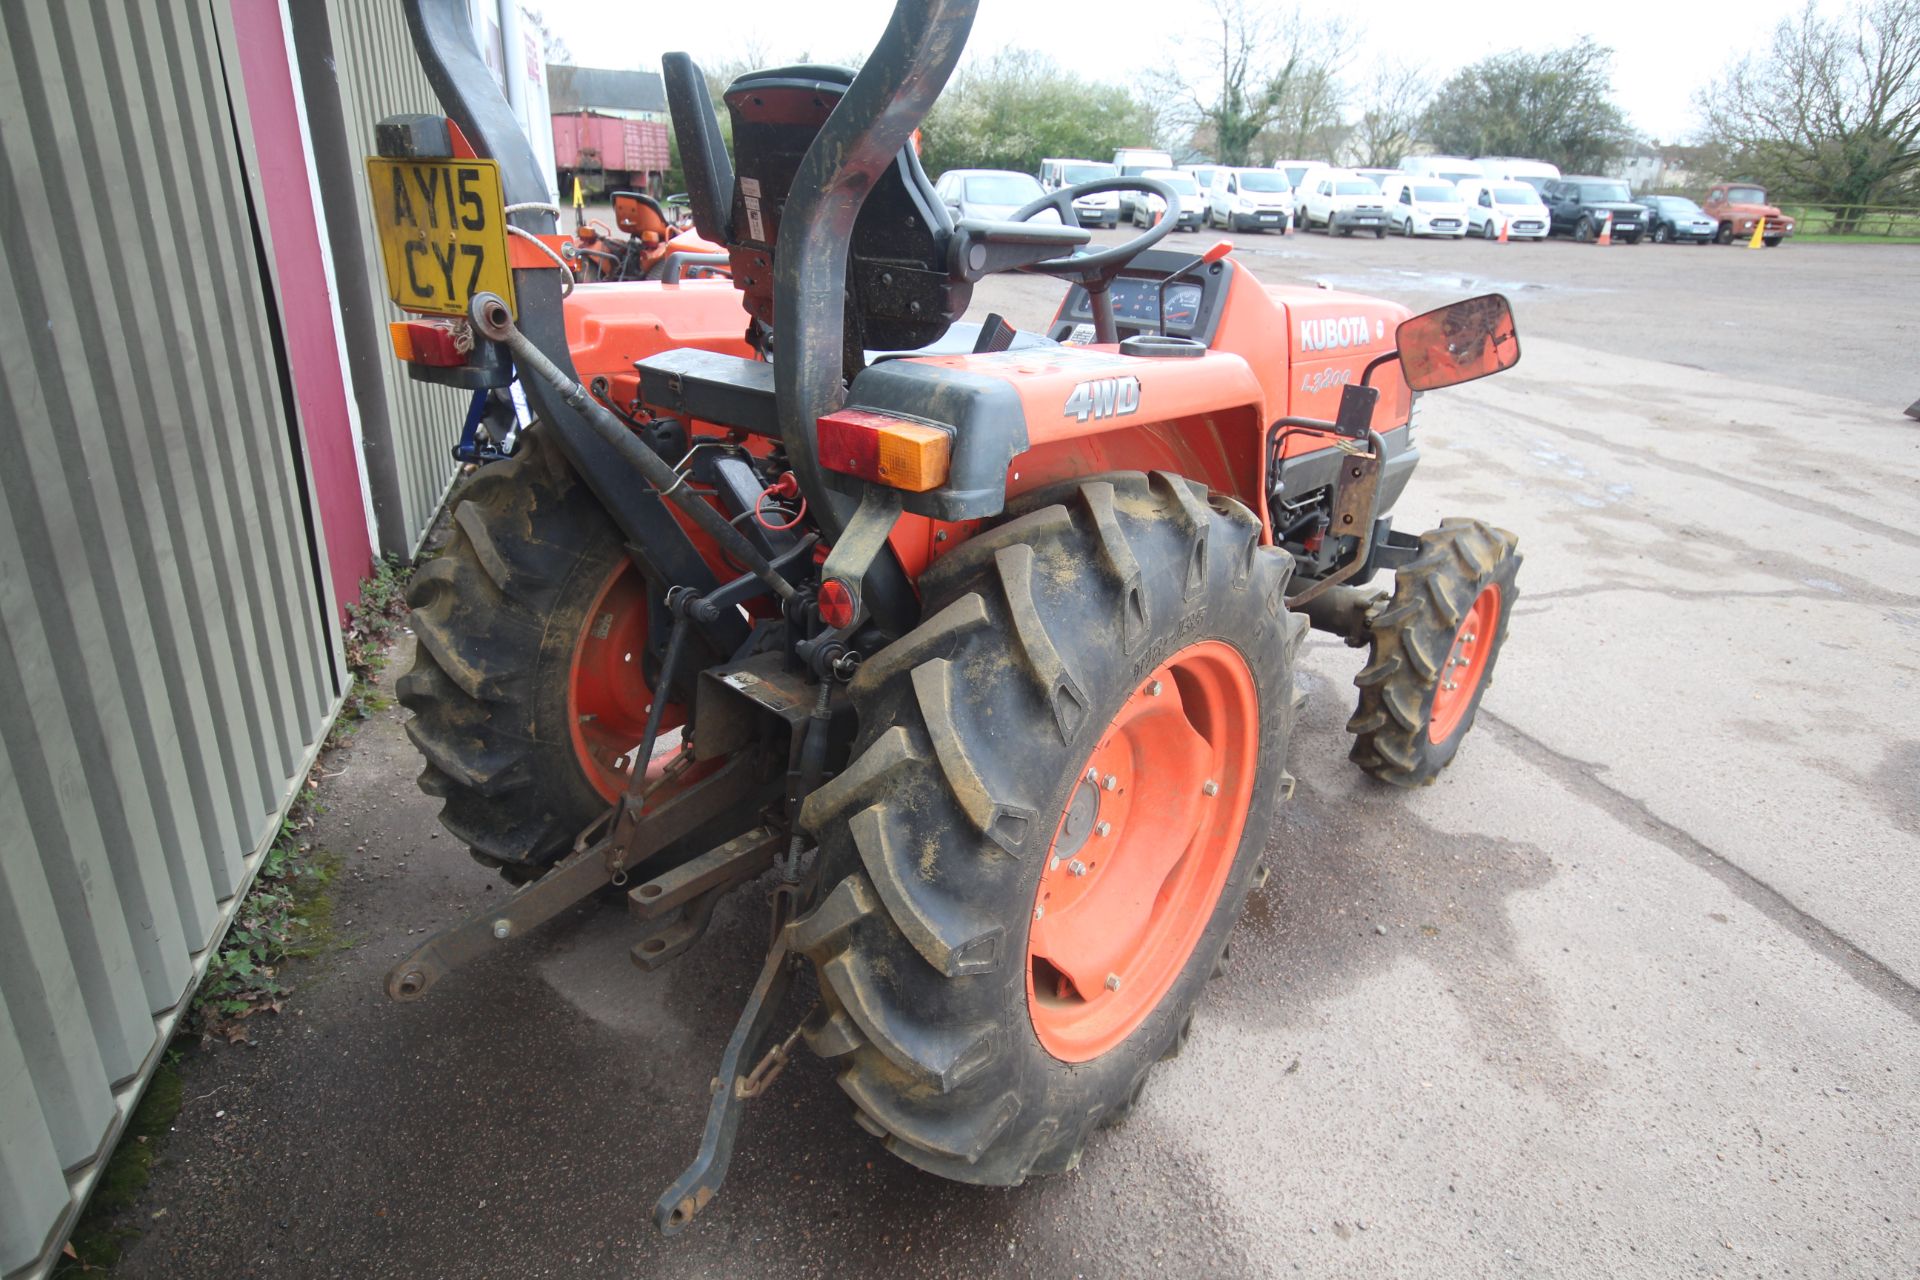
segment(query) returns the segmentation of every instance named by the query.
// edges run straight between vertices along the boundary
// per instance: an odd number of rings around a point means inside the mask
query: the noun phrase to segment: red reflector
[[[818,608],[822,621],[834,629],[845,629],[853,624],[857,611],[857,601],[853,592],[842,580],[829,579],[822,583],[818,598]]]
[[[465,320],[450,319],[445,321],[414,320],[393,322],[389,328],[395,355],[401,361],[439,367],[453,367],[463,365],[472,349],[472,332]]]

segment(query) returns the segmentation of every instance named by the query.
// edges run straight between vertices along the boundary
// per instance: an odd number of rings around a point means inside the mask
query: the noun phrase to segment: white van
[[[1464,237],[1468,230],[1469,208],[1462,198],[1461,188],[1442,176],[1404,173],[1384,180],[1382,191],[1391,228],[1406,236]]]
[[[1319,177],[1332,166],[1324,162],[1301,160],[1279,160],[1270,167],[1286,175],[1288,185],[1294,196],[1293,213],[1296,227],[1302,225],[1302,216],[1305,197],[1309,189],[1316,184]]]
[[[1150,170],[1175,169],[1170,152],[1146,148],[1117,148],[1114,153],[1112,162],[1122,176],[1138,176]],[[1119,220],[1132,222],[1135,201],[1143,197],[1137,191],[1123,191],[1118,194],[1117,216]]]
[[[1543,192],[1547,182],[1559,180],[1563,175],[1556,165],[1542,161],[1513,157],[1482,157],[1475,161],[1490,179],[1524,182],[1535,189],[1536,193]]]
[[[1298,229],[1305,231],[1320,227],[1329,235],[1349,236],[1356,231],[1371,231],[1377,239],[1385,236],[1385,211],[1382,191],[1371,179],[1355,171],[1342,169],[1325,169],[1309,177],[1303,193]]]
[[[1498,239],[1503,227],[1510,240],[1532,239],[1545,240],[1548,234],[1550,212],[1535,189],[1524,181],[1504,179],[1462,182],[1457,190],[1468,205],[1469,232],[1490,240]]]
[[[1285,174],[1271,169],[1222,167],[1215,172],[1213,185],[1208,191],[1205,218],[1206,226],[1232,230],[1286,230],[1292,220],[1294,198]]]
[[[1487,176],[1476,162],[1461,157],[1443,156],[1410,156],[1402,158],[1398,167],[1404,174],[1442,178],[1451,184],[1467,180],[1482,179]]]
[[[1081,183],[1118,176],[1119,169],[1111,163],[1071,158],[1049,158],[1042,160],[1038,177],[1042,189],[1049,192]],[[1107,228],[1117,227],[1119,220],[1119,192],[1109,191],[1081,197],[1074,201],[1076,214],[1081,225],[1097,225]]]

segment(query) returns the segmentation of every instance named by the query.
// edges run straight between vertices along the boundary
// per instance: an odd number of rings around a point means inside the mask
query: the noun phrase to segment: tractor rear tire
[[[1406,788],[1431,784],[1455,756],[1476,715],[1504,641],[1517,592],[1516,579],[1521,562],[1515,535],[1476,520],[1446,519],[1439,529],[1422,534],[1417,556],[1398,570],[1393,597],[1372,623],[1370,660],[1354,681],[1360,690],[1358,706],[1346,728],[1357,737],[1349,757],[1374,778]]]
[[[1179,1048],[1203,984],[1218,970],[1290,782],[1284,759],[1296,711],[1292,664],[1306,621],[1284,607],[1290,558],[1259,544],[1257,519],[1243,506],[1174,475],[1119,473],[1055,485],[1021,502],[1008,522],[983,531],[936,563],[921,579],[926,621],[864,664],[850,687],[860,726],[848,768],[808,798],[800,820],[820,840],[822,892],[813,910],[790,926],[790,941],[817,966],[822,1003],[804,1030],[856,1105],[856,1119],[900,1158],[943,1177],[989,1186],[1074,1168],[1091,1131],[1127,1112],[1155,1064]],[[1040,914],[1053,902],[1052,929],[1074,921],[1077,940],[1108,937],[1106,906],[1077,917],[1103,887],[1156,882],[1162,890],[1131,901],[1179,903],[1137,927],[1140,948],[1101,958],[1079,985],[1037,953]],[[1100,782],[1123,723],[1135,726],[1146,765]],[[1139,844],[1165,811],[1152,788],[1172,787],[1170,806],[1202,816],[1159,844]],[[1206,682],[1231,669],[1239,694],[1223,700]],[[1113,869],[1152,866],[1166,879],[1127,880]],[[1162,860],[1128,861],[1141,848],[1182,850]],[[1142,975],[1122,992],[1118,972]]]
[[[427,761],[418,781],[422,790],[443,800],[440,821],[476,858],[516,882],[534,878],[569,849],[578,832],[610,806],[605,775],[597,782],[584,765],[570,692],[583,635],[604,613],[596,609],[627,560],[619,529],[538,426],[523,433],[514,457],[482,468],[453,514],[454,534],[443,550],[417,570],[408,593],[417,645],[414,667],[397,682],[398,699],[413,713],[406,730]]]

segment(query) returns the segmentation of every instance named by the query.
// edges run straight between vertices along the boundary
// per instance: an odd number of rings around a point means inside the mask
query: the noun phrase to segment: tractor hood
[[[1394,350],[1397,327],[1413,313],[1395,302],[1340,291],[1289,286],[1268,286],[1269,297],[1286,312],[1289,347],[1288,415],[1335,418],[1343,385],[1359,382],[1369,362]],[[1391,414],[1399,381],[1396,365],[1376,371],[1374,382],[1382,389],[1382,405]],[[1403,412],[1395,421],[1406,421]]]

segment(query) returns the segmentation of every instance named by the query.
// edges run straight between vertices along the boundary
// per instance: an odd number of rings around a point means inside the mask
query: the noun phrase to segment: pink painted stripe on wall
[[[344,369],[340,363],[317,211],[312,203],[291,64],[278,0],[232,0],[233,21],[270,235],[274,275],[302,429],[309,454],[317,508],[337,604],[342,610],[359,599],[359,582],[372,566],[373,541],[364,503]]]

